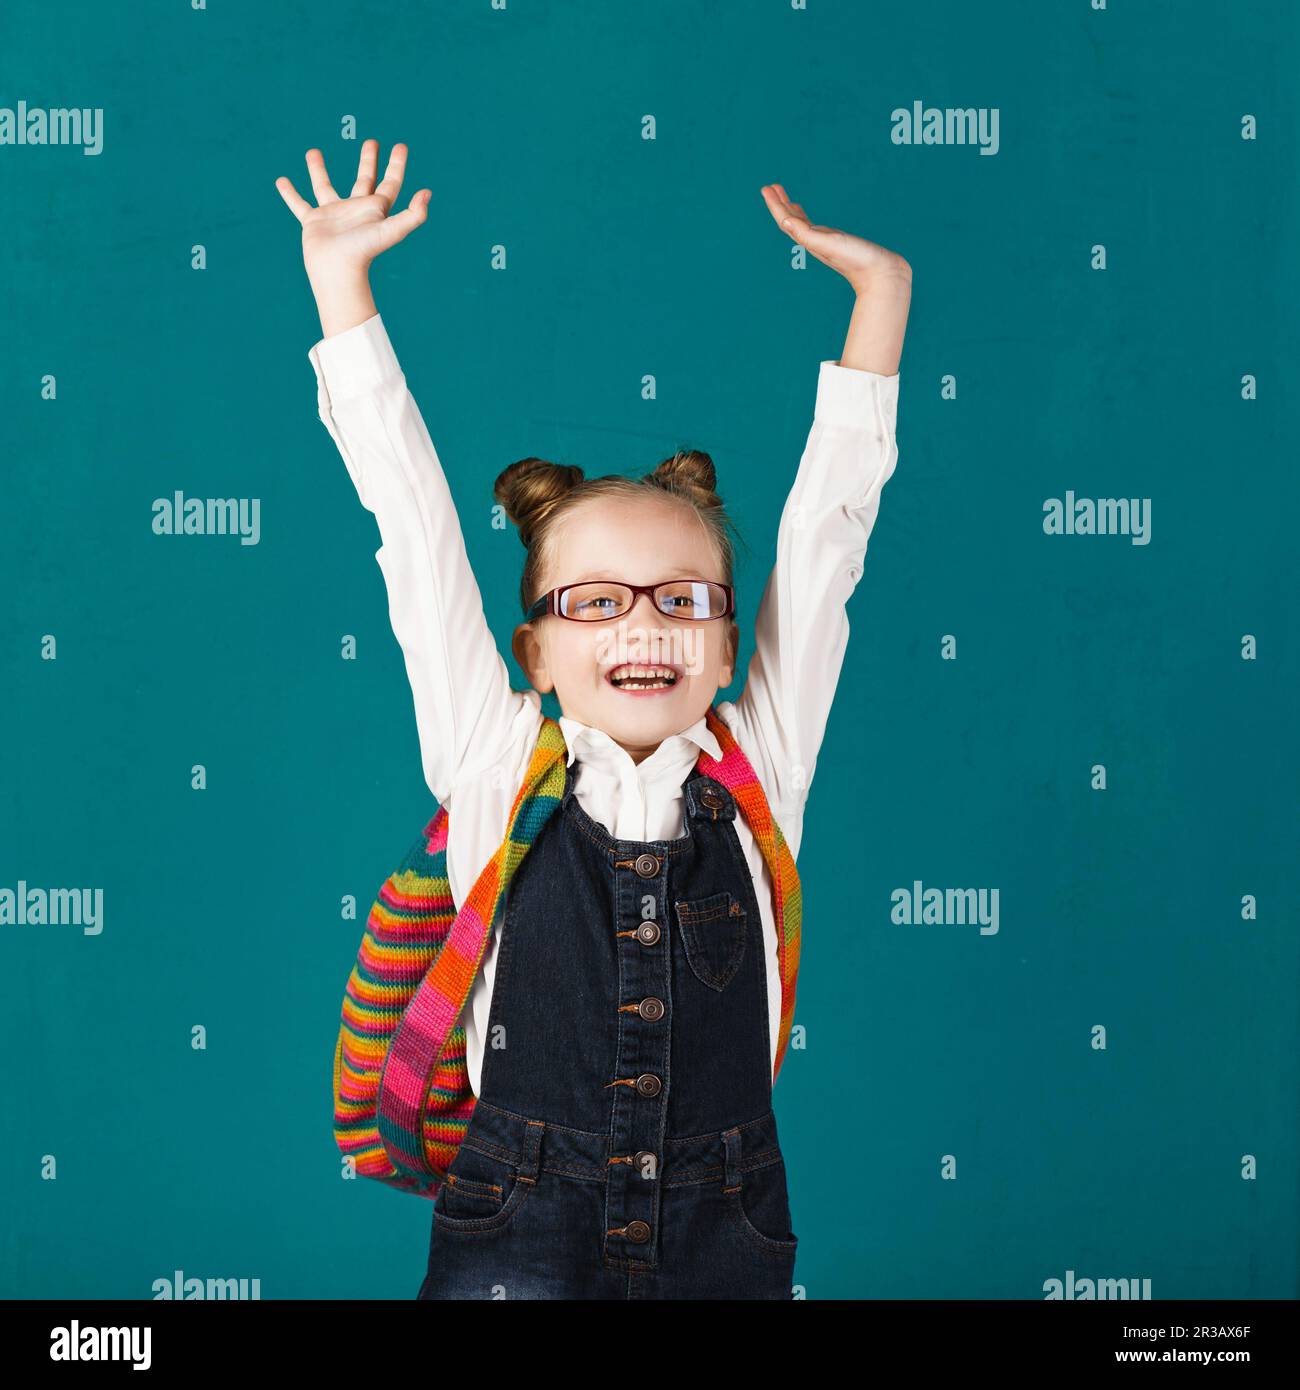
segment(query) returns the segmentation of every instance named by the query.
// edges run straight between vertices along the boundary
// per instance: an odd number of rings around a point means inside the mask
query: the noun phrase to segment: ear
[[[517,626],[512,637],[512,653],[528,679],[530,686],[540,693],[546,693],[555,688],[549,674],[545,653],[534,626],[530,621]]]

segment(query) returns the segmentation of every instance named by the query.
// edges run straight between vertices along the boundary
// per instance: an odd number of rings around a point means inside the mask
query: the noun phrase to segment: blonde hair
[[[540,595],[539,589],[558,522],[579,504],[597,497],[621,497],[632,499],[669,496],[693,508],[713,539],[722,569],[721,583],[733,584],[734,558],[732,535],[735,529],[716,490],[716,473],[710,454],[694,449],[677,451],[660,462],[651,472],[639,478],[611,474],[586,479],[581,468],[530,457],[511,464],[495,480],[494,495],[516,527],[527,552],[520,587],[521,604],[525,615]]]

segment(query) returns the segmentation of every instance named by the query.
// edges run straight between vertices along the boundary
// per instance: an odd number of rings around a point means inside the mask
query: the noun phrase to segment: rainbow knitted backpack
[[[504,906],[510,881],[565,791],[567,746],[558,722],[545,716],[524,780],[513,803],[505,838],[458,911],[451,897],[446,863],[449,811],[440,807],[398,868],[385,882],[369,914],[357,961],[347,982],[333,1071],[335,1137],[340,1150],[354,1160],[356,1172],[418,1196],[435,1198],[464,1137],[476,1102],[467,1073],[465,1030],[458,1022],[480,967],[488,940]],[[774,1081],[784,1058],[793,1017],[801,932],[801,888],[794,861],[750,763],[711,704],[705,719],[724,753],[720,761],[701,751],[696,767],[730,790],[762,852],[772,882],[782,996]]]

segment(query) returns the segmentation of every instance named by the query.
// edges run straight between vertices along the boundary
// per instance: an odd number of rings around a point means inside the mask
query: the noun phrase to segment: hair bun
[[[702,450],[687,449],[677,451],[671,456],[662,460],[649,476],[671,491],[685,496],[700,506],[719,507],[723,504],[716,491],[716,472],[711,456]]]
[[[522,544],[530,548],[536,527],[572,489],[585,479],[582,469],[573,465],[560,465],[534,456],[514,462],[500,473],[494,484],[494,495],[518,530]]]

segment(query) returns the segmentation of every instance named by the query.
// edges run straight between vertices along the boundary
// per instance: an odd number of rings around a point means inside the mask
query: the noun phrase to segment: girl
[[[374,1175],[406,1186],[400,1131],[374,1093],[410,1068],[415,1172],[428,1144],[454,1155],[437,1190],[423,1298],[790,1298],[796,1245],[770,1093],[790,1032],[799,944],[798,854],[803,810],[848,638],[845,605],[858,580],[883,485],[895,470],[898,369],[910,300],[911,269],[901,257],[856,236],[813,223],[778,183],[760,191],[777,225],[851,284],[857,296],[842,359],[820,363],[813,427],[783,515],[744,690],[734,703],[713,701],[733,677],[738,640],[729,527],[707,453],[680,450],[643,478],[585,478],[579,469],[527,457],[499,475],[494,492],[527,548],[513,651],[531,686],[515,691],[486,622],[445,476],[370,294],[368,264],[426,220],[430,189],[393,216],[408,151],[397,144],[377,186],[378,142],[365,141],[350,197],[335,194],[319,149],[306,154],[315,208],[282,176],[275,185],[298,220],[323,336],[308,355],[317,375],[319,411],[382,538],[379,561],[414,696],[425,780],[441,807],[419,850],[440,866],[456,947],[428,953],[398,982],[403,1031],[370,1034],[371,1056],[355,1020],[382,997],[383,927],[432,920],[438,896],[411,897],[427,868],[391,878],[371,918],[371,973],[346,1003],[334,1080],[351,1084],[339,1143]],[[440,1080],[468,1097],[453,1141],[419,1115]],[[554,690],[563,713],[557,724],[541,713],[541,692]],[[364,1120],[370,1148],[351,1140]]]

